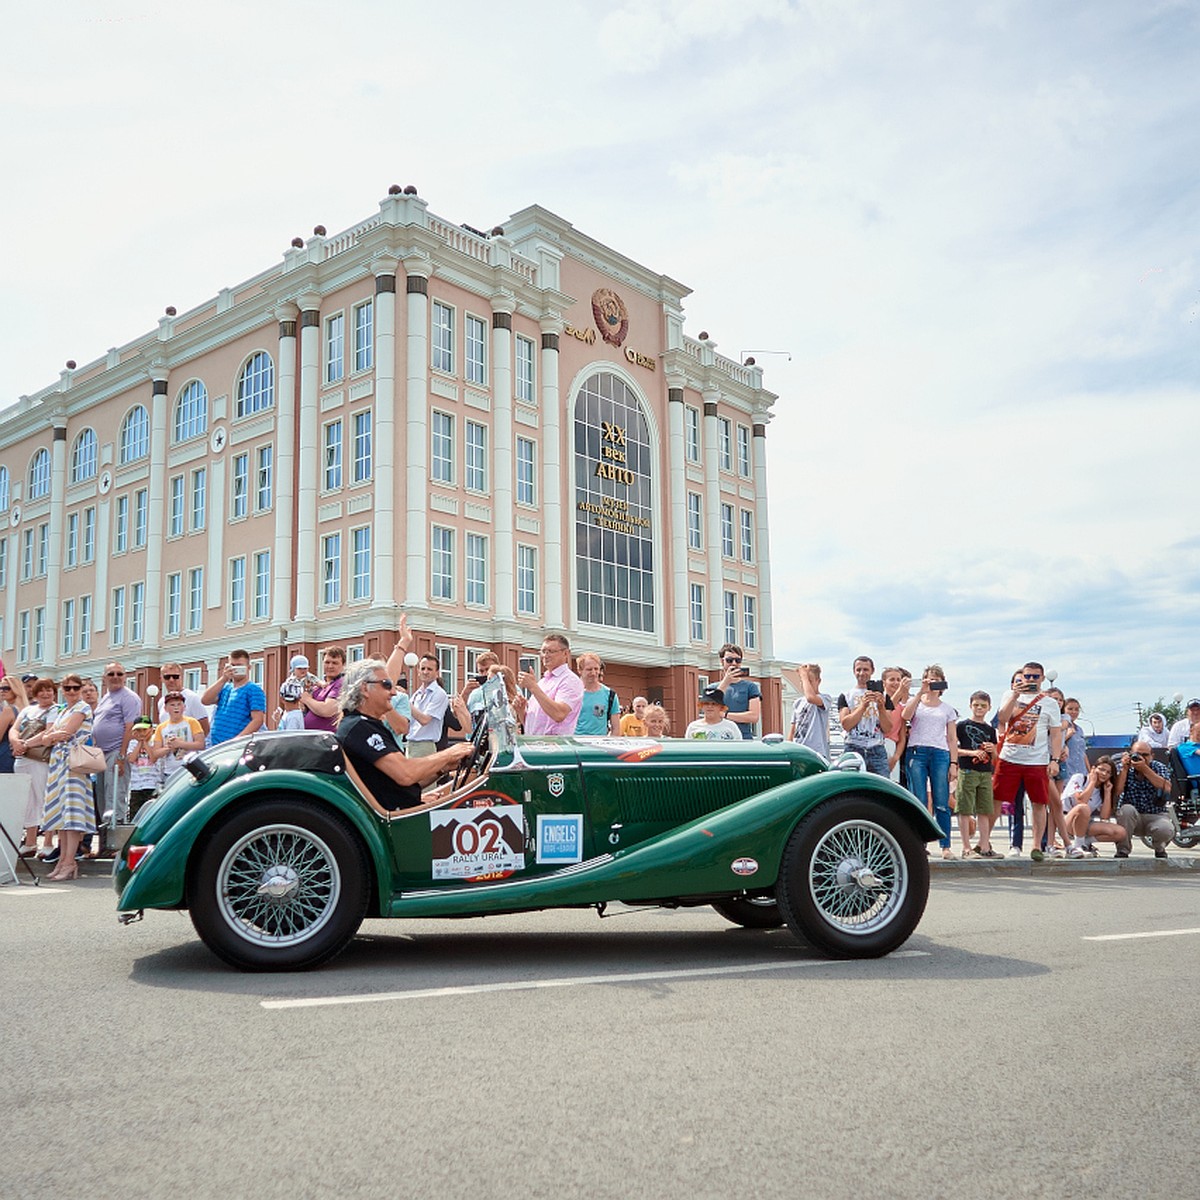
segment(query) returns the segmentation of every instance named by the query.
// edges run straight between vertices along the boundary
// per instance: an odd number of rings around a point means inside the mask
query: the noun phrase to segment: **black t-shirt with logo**
[[[982,747],[984,743],[995,743],[997,739],[996,731],[991,725],[970,719],[957,721],[957,743],[961,750],[976,750]],[[994,768],[991,760],[984,761],[961,755],[959,761],[960,770],[973,770],[990,773]]]
[[[361,777],[364,784],[381,806],[391,811],[418,806],[421,802],[421,789],[419,785],[401,785],[374,765],[380,759],[390,754],[400,753],[400,749],[390,728],[381,720],[358,713],[346,714],[339,725],[335,735]]]

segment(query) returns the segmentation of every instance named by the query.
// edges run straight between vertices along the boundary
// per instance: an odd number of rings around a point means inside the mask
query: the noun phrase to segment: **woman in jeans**
[[[944,701],[945,675],[940,665],[934,664],[925,669],[919,690],[903,708],[903,719],[909,726],[905,759],[908,787],[923,804],[927,802],[926,793],[927,785],[932,796],[934,815],[942,832],[940,843],[943,859],[954,858],[950,849],[951,813],[949,804],[952,769],[957,775],[958,755],[956,729],[957,711]]]

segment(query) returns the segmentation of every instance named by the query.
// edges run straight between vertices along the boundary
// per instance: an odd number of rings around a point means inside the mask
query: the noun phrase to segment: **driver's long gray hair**
[[[345,682],[339,698],[339,708],[342,715],[358,711],[365,697],[367,681],[371,679],[376,671],[386,671],[386,663],[378,659],[365,659],[351,665],[346,673]]]

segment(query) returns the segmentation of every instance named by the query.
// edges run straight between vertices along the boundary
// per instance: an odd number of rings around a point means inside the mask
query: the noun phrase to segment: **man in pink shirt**
[[[519,685],[531,693],[524,725],[525,733],[535,735],[573,735],[581,708],[584,689],[582,680],[570,669],[570,649],[568,640],[563,635],[551,634],[544,639],[540,652],[543,671],[540,681],[533,672],[522,672],[518,679]]]

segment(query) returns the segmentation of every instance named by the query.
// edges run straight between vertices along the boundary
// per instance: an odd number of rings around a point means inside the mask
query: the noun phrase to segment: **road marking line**
[[[629,982],[654,981],[837,965],[855,960],[822,959],[724,966],[717,967],[558,978],[553,979],[455,986],[407,991],[283,1000],[265,1000],[259,1002],[264,1009],[291,1009],[467,995],[508,991],[531,990]],[[912,950],[892,953],[889,958],[929,957],[929,952]]]
[[[1100,941],[1109,941],[1143,939],[1200,934],[1200,928],[1188,928],[1190,929],[1169,930],[1123,934],[1119,934],[1084,936],[1081,940]]]
[[[68,889],[43,886],[21,884],[10,887],[6,886],[0,889],[0,896],[9,896],[46,894],[50,895],[64,893]]]

